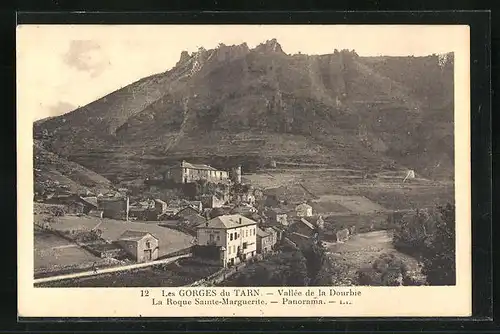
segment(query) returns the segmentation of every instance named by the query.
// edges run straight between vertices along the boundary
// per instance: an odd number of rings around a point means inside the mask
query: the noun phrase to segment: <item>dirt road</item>
[[[124,266],[115,267],[100,269],[95,270],[97,271],[89,271],[48,277],[40,278],[34,280],[34,284],[43,283],[68,279],[75,278],[79,278],[104,274],[135,269],[142,268],[159,264],[167,264],[175,261],[182,258],[190,257],[192,255],[183,255],[161,260],[155,261]]]

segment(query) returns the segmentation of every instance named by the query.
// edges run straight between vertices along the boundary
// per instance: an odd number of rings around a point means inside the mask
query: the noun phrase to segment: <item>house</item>
[[[154,236],[148,232],[143,231],[139,231],[127,230],[119,237],[117,243],[137,262],[145,262],[152,261],[158,259],[159,253],[159,240]]]
[[[200,212],[194,208],[190,206],[187,206],[177,212],[176,215],[178,219],[183,219],[186,217],[194,215],[199,215]]]
[[[266,231],[262,230],[261,228],[257,227],[257,239],[256,237],[257,243],[257,253],[262,254],[271,251],[273,244],[272,239],[272,235]]]
[[[153,209],[139,206],[139,207],[133,206],[135,207],[130,207],[129,212],[129,218],[134,218],[138,220],[147,221],[153,221],[157,220],[159,216],[157,212]]]
[[[283,210],[279,208],[271,208],[265,212],[266,216],[269,218],[270,222],[274,224],[278,224],[284,226],[288,226],[288,222],[287,220],[288,216],[287,213]]]
[[[205,208],[216,208],[220,207],[224,205],[224,200],[218,198],[217,196],[213,195],[202,195],[201,198],[202,206]]]
[[[190,215],[186,215],[182,217],[179,218],[179,223],[187,227],[196,227],[200,225],[205,223],[207,220],[202,216],[198,214],[194,214]]]
[[[159,199],[155,199],[154,202],[154,207],[155,211],[158,216],[162,214],[166,211],[167,205],[167,203]]]
[[[93,196],[88,196],[84,197],[79,197],[79,201],[84,205],[84,209],[83,213],[88,214],[91,210],[95,210],[98,208],[97,197]]]
[[[67,213],[80,214],[88,214],[92,210],[97,209],[97,197],[83,197],[73,194],[68,195],[61,195],[52,197],[45,201],[45,203],[50,204],[61,204],[65,205],[65,209]]]
[[[188,201],[186,204],[191,207],[197,210],[198,213],[201,213],[203,210],[203,205],[201,201]]]
[[[337,242],[342,243],[348,240],[349,238],[349,233],[350,235],[349,229],[345,228],[345,229],[340,230],[336,232],[336,240]]]
[[[277,226],[271,226],[270,228],[274,230],[276,234],[276,243],[278,243],[282,241],[284,237],[284,229]]]
[[[254,207],[248,204],[243,203],[236,206],[231,210],[231,214],[235,214],[250,215],[258,212],[258,210]]]
[[[106,218],[116,219],[123,220],[128,220],[130,207],[129,204],[129,197],[99,197],[97,200],[99,210],[103,211],[103,217]]]
[[[158,220],[162,221],[175,220],[176,220],[177,217],[176,216],[177,212],[179,211],[178,208],[167,208],[167,210],[163,214],[158,217]]]
[[[312,206],[309,205],[305,203],[304,203],[297,205],[295,209],[296,215],[298,217],[311,217],[313,214]]]
[[[211,166],[203,164],[195,164],[187,162],[183,160],[181,162],[169,167],[164,171],[163,176],[164,181],[170,181],[176,183],[191,183],[200,180],[206,180],[210,182],[218,183],[223,182],[229,180],[229,172],[227,171],[218,170]]]
[[[85,207],[84,204],[78,201],[73,201],[65,205],[64,209],[67,214],[83,214],[84,212]]]
[[[237,203],[248,204],[254,206],[256,200],[254,195],[250,193],[245,193],[241,194],[238,194],[234,196],[234,202]]]
[[[307,220],[305,218],[301,218],[294,221],[294,222],[291,226],[291,231],[294,232],[310,237],[311,236],[316,232],[316,227]]]
[[[180,212],[180,210],[188,206],[194,208],[200,214],[203,210],[203,205],[201,201],[190,201],[183,199],[179,199],[181,200],[175,200],[171,201],[167,207],[167,209],[170,208],[178,208]]]
[[[197,227],[197,243],[198,247],[207,248],[208,253],[210,248],[215,248],[219,250],[214,253],[218,253],[220,262],[224,267],[234,265],[256,255],[257,240],[256,238],[257,222],[238,214],[224,215],[216,217]]]

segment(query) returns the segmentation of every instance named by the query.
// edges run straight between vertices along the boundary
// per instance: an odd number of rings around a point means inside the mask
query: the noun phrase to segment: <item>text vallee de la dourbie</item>
[[[150,305],[159,306],[165,306],[182,307],[211,305],[214,306],[223,306],[227,305],[236,306],[263,305],[271,304],[294,305],[325,305],[329,304],[350,305],[354,303],[353,297],[361,297],[361,291],[351,288],[345,289],[341,288],[320,287],[316,288],[309,288],[305,290],[293,288],[278,288],[271,291],[267,288],[264,292],[261,288],[225,288],[221,289],[203,288],[185,288],[168,290],[164,289],[146,289],[140,290],[140,296],[144,298],[150,298]]]

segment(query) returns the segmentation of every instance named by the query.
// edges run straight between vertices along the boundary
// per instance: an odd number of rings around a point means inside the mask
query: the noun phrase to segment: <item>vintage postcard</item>
[[[469,26],[455,25],[19,25],[17,31],[18,256],[19,317],[309,317],[471,316],[470,119]]]

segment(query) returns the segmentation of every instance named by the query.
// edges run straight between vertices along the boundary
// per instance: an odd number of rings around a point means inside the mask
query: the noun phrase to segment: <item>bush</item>
[[[393,254],[383,254],[374,261],[371,267],[359,269],[357,275],[358,284],[366,286],[390,286],[409,285],[413,285],[411,279],[408,274],[408,267],[404,262]]]

